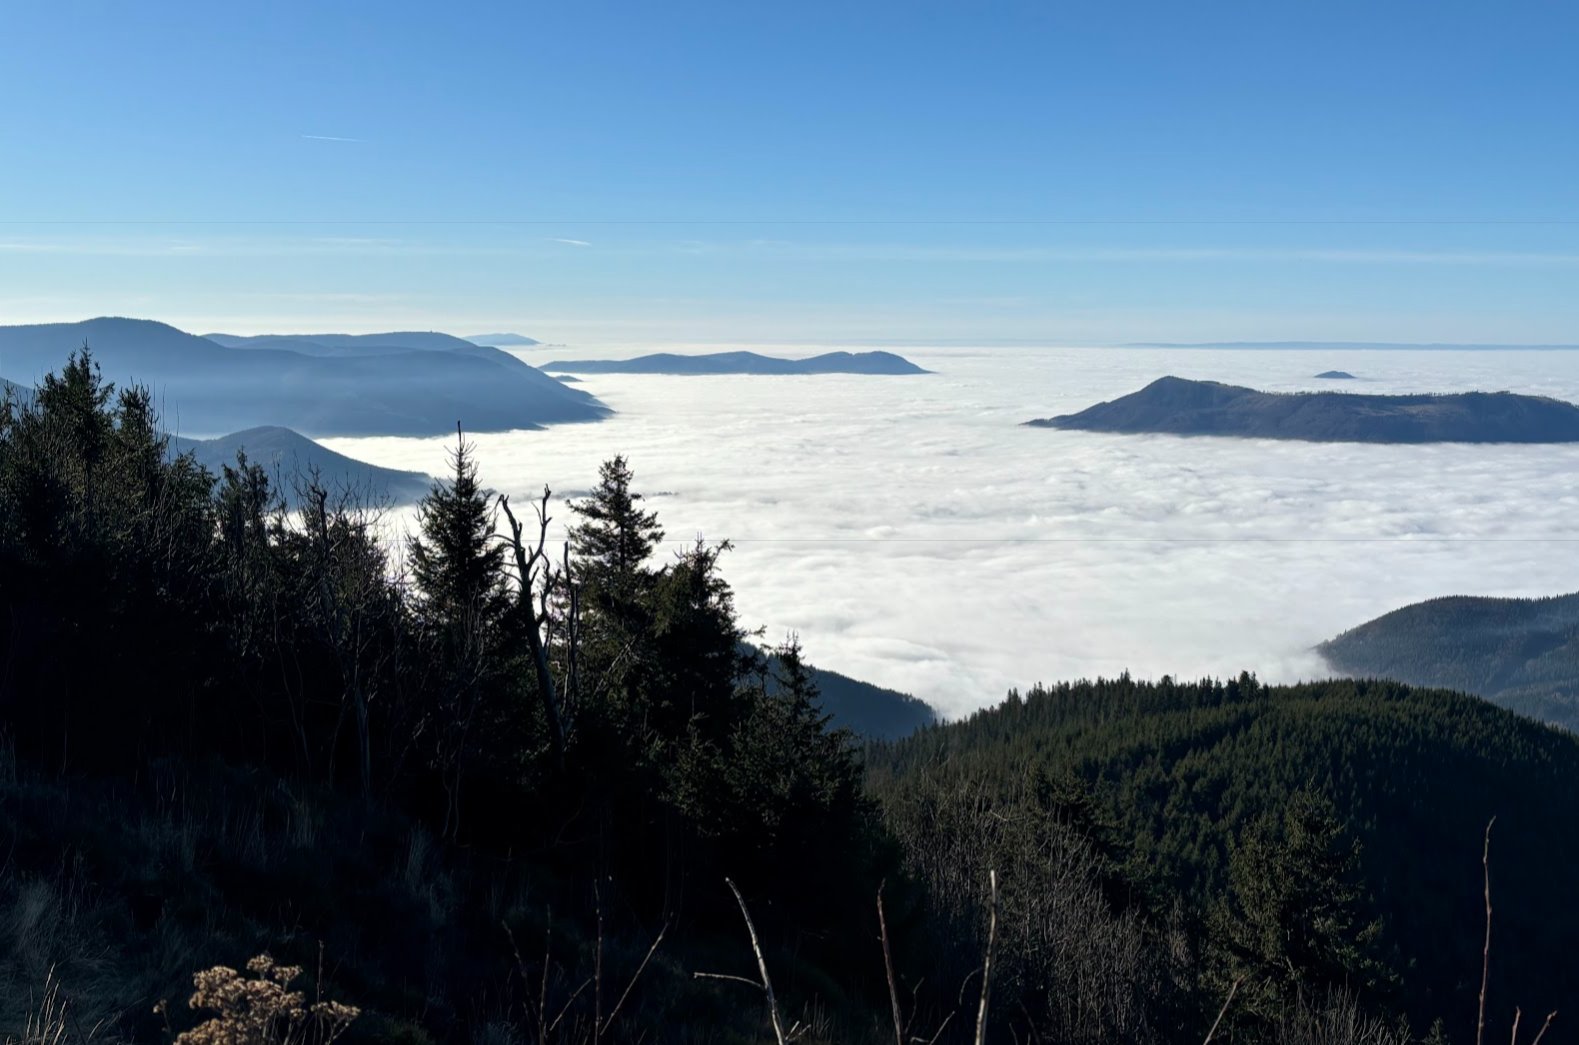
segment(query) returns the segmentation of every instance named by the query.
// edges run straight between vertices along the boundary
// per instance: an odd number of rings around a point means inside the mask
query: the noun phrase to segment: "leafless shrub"
[[[190,1008],[215,1012],[214,1017],[176,1037],[174,1045],[328,1045],[338,1039],[360,1014],[358,1008],[322,998],[308,1005],[302,992],[290,988],[301,972],[300,967],[278,965],[266,953],[248,961],[249,978],[233,969],[219,965],[194,975],[194,992],[189,1001]],[[161,1002],[155,1011],[166,1015],[166,1003]]]

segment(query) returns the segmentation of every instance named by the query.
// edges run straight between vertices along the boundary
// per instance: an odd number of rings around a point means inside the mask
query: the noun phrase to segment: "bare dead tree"
[[[502,495],[497,499],[508,520],[510,531],[509,541],[518,572],[517,604],[533,662],[538,688],[558,766],[563,769],[566,747],[565,730],[555,690],[555,685],[542,629],[549,619],[547,604],[553,581],[552,563],[545,553],[548,527],[552,518],[546,513],[551,491],[545,484],[540,503],[535,506],[539,528],[535,548],[523,538],[524,527],[511,510],[508,496]],[[542,576],[543,611],[539,613],[534,594],[538,589],[540,568]]]
[[[989,914],[988,931],[982,973],[982,982],[975,1036],[975,1045],[984,1045],[990,990],[993,953],[997,927],[998,901],[998,887],[996,870],[989,870]]]
[[[889,991],[896,1045],[904,1045],[904,1028],[893,967],[882,894],[884,883],[879,886],[876,902],[886,978]]]
[[[1491,830],[1497,817],[1493,816],[1486,826],[1483,853],[1483,869],[1486,924],[1481,987],[1479,995],[1479,1004],[1477,1030],[1477,1045],[1482,1045],[1485,1023],[1485,1010],[1487,987],[1489,975],[1489,963],[1492,911],[1489,877],[1489,842]]]
[[[743,977],[726,974],[699,972],[692,974],[696,979],[712,979],[743,983],[758,988],[763,992],[768,1005],[771,1022],[777,1045],[787,1045],[790,1039],[787,1035],[780,1016],[774,991],[754,924],[742,895],[732,879],[726,877],[726,883],[735,896],[748,930],[751,946],[756,959],[761,979],[757,982]]]

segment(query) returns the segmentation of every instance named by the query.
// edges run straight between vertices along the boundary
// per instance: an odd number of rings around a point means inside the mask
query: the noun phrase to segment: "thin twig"
[[[1489,967],[1489,954],[1491,933],[1492,911],[1489,876],[1489,842],[1491,830],[1497,817],[1493,816],[1486,826],[1483,854],[1484,893],[1485,901],[1486,923],[1485,941],[1483,952],[1483,968],[1479,1002],[1476,1045],[1482,1045],[1485,1023],[1485,1008]]]
[[[575,1000],[587,987],[593,983],[593,979],[589,977],[572,993],[559,1013],[548,1027],[548,1031],[552,1033],[567,1014]]]
[[[600,1040],[603,1032],[602,1007],[602,966],[603,944],[603,917],[599,884],[594,881],[597,934],[596,941],[594,979],[594,1017],[593,1038],[595,1043]]]
[[[660,930],[641,963],[604,1023],[605,1026],[611,1025],[621,1009],[651,958],[661,943],[666,932],[667,924]]]
[[[539,1037],[540,1045],[547,1045],[547,1035],[551,1028],[545,1026],[547,1020],[546,1005],[550,969],[552,917],[551,906],[545,905],[545,950],[539,996]]]
[[[1557,1012],[1554,1009],[1546,1018],[1540,1031],[1535,1038],[1531,1045],[1539,1045]]]
[[[706,972],[693,972],[693,979],[710,979],[742,983],[760,990],[762,986],[759,982],[741,976]]]
[[[507,922],[501,921],[502,926],[507,935],[517,966],[524,987],[529,990],[531,983],[527,976],[525,965],[512,931]],[[546,1045],[546,1028],[545,1023],[546,1017],[542,1011],[543,1002],[540,998],[537,1022],[538,1028],[538,1039],[539,1045]],[[530,1009],[530,994],[525,995],[528,1000],[524,1004]],[[545,995],[546,993],[546,972],[547,964],[545,958]]]
[[[894,1029],[896,1037],[896,1045],[904,1045],[904,1030],[892,961],[882,895],[884,882],[879,886],[876,902],[885,970],[890,996]]]
[[[1234,980],[1216,1019],[1203,1041],[1203,1045],[1209,1045],[1213,1038],[1221,1022],[1228,1011],[1236,992],[1242,981],[1242,977]]]
[[[1511,1038],[1511,1045],[1517,1045],[1518,1035],[1518,1029],[1522,1014],[1521,1007],[1515,1006],[1515,1017],[1513,1022]]]
[[[925,1041],[924,1045],[934,1045],[941,1036],[951,1020],[957,1013],[956,1009],[946,1017],[932,1038]],[[911,1040],[914,1042],[920,1042],[923,1040],[918,1037]]]
[[[982,984],[975,1037],[975,1045],[984,1045],[986,1023],[989,1001],[992,957],[995,939],[998,901],[998,894],[996,870],[989,870],[990,892],[989,929],[982,972]]]

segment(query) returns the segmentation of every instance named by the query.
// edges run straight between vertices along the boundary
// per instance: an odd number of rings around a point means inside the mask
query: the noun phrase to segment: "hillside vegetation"
[[[1442,1017],[1456,1041],[1472,1035],[1483,939],[1481,831],[1494,815],[1497,938],[1506,942],[1493,961],[1490,994],[1503,1007],[1492,1016],[1504,1035],[1513,1004],[1544,1013],[1579,995],[1579,971],[1561,956],[1579,934],[1579,916],[1572,903],[1579,841],[1554,826],[1579,819],[1579,741],[1476,698],[1392,683],[1345,680],[1268,688],[1247,675],[1227,683],[1113,680],[1039,688],[968,718],[868,752],[870,784],[913,869],[970,928],[983,899],[978,881],[988,865],[1062,868],[1071,830],[1089,852],[1090,919],[1131,918],[1134,943],[1099,956],[1105,963],[1127,963],[1164,984],[1176,976],[1177,948],[1201,947],[1223,990],[1232,974],[1261,980],[1266,1005],[1281,992],[1349,987],[1370,1001],[1397,1005],[1422,1029]],[[1019,943],[1030,1005],[1059,1005],[1086,991],[1096,1014],[1104,985],[1079,978],[1093,945],[1051,918],[1054,939]],[[1267,847],[1291,847],[1302,836],[1324,840],[1280,868]],[[1037,917],[1035,892],[1012,901],[1016,918]],[[1136,1000],[1124,1018],[1137,1019],[1149,1011]]]
[[[1352,629],[1318,646],[1318,651],[1333,669],[1348,675],[1390,678],[1416,685],[1444,687],[1474,693],[1519,712],[1573,730],[1579,730],[1579,593],[1539,599],[1495,598],[1455,596],[1429,600],[1401,608]]]

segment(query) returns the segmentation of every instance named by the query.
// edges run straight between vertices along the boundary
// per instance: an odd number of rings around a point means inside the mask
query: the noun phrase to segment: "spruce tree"
[[[419,535],[409,541],[408,552],[413,581],[424,600],[424,610],[430,624],[445,630],[487,628],[504,608],[503,549],[493,538],[495,526],[491,491],[484,488],[479,481],[472,447],[459,432],[457,446],[450,456],[452,476],[449,480],[436,482],[418,506]]]
[[[643,511],[638,504],[644,498],[632,490],[633,474],[625,458],[619,455],[601,465],[599,482],[586,499],[568,503],[582,521],[570,529],[569,537],[572,554],[577,558],[582,574],[588,582],[611,592],[628,593],[643,567],[664,536],[655,512]]]
[[[479,767],[473,765],[485,727],[504,724],[497,691],[501,681],[499,623],[508,609],[508,595],[503,577],[503,547],[494,539],[495,519],[491,505],[492,493],[480,484],[471,446],[461,433],[451,457],[452,478],[436,483],[418,507],[419,534],[409,542],[408,553],[413,580],[422,600],[418,610],[443,680],[431,711],[438,723],[433,754],[445,794],[443,834],[454,838],[460,831],[462,782]]]

